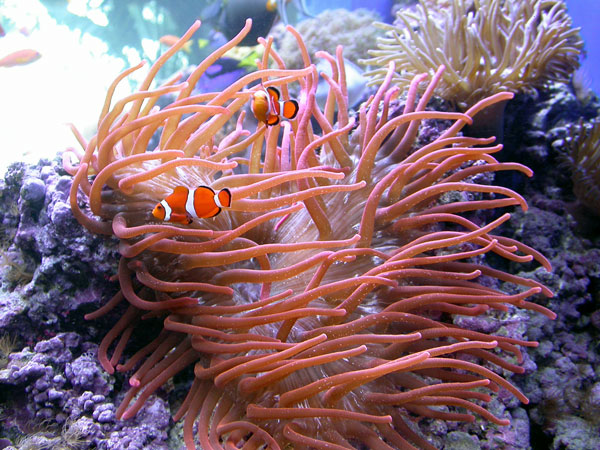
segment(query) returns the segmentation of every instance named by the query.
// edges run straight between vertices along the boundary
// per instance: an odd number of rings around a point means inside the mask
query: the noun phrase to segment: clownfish
[[[281,96],[279,90],[273,86],[268,88],[256,91],[253,95],[251,108],[254,115],[258,121],[263,122],[268,126],[273,126],[279,124],[281,117],[290,120],[296,117],[299,108],[297,100],[292,100],[284,101],[280,100]]]
[[[174,189],[173,193],[156,205],[152,212],[153,216],[159,220],[190,225],[194,218],[209,218],[214,217],[220,213],[223,207],[230,207],[231,203],[231,194],[228,188],[221,189],[217,194],[212,188],[205,186],[201,186],[195,189],[191,190],[183,186],[179,186]]]

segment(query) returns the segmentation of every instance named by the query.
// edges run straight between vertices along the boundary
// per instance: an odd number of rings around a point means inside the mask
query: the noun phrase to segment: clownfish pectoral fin
[[[291,120],[295,118],[298,112],[299,108],[298,102],[295,100],[289,100],[285,102],[284,101],[282,114],[286,119]]]
[[[266,88],[266,89],[272,99],[277,102],[279,101],[281,96],[280,92],[276,87],[270,86]]]
[[[170,221],[172,222],[189,225],[193,222],[193,220],[188,214],[172,213],[171,216]]]
[[[280,123],[280,119],[278,115],[272,115],[267,118],[266,125],[269,126],[274,126]]]

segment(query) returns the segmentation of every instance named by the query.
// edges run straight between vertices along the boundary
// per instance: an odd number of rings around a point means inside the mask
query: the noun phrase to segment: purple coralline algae
[[[167,403],[161,398],[154,396],[134,419],[127,421],[117,421],[114,416],[115,406],[115,378],[110,376],[103,370],[95,357],[97,346],[89,342],[82,342],[82,336],[74,332],[66,332],[44,341],[40,341],[32,350],[28,347],[10,355],[6,369],[0,371],[0,383],[5,390],[10,385],[13,393],[21,391],[23,403],[11,419],[5,421],[5,427],[16,427],[41,439],[51,439],[55,446],[69,441],[65,434],[74,433],[74,426],[80,440],[88,444],[77,448],[87,448],[92,444],[94,448],[110,450],[127,449],[168,449],[167,443],[170,415]],[[37,424],[48,424],[46,430],[44,425],[36,432]],[[4,413],[11,411],[9,404]]]
[[[521,159],[535,171],[535,178],[521,188],[531,206],[528,212],[514,214],[508,233],[528,245],[535,247],[548,257],[553,267],[552,274],[539,269],[519,275],[534,278],[549,287],[555,294],[548,305],[559,317],[554,321],[547,321],[531,315],[527,323],[526,337],[541,342],[538,348],[527,350],[532,362],[537,368],[525,377],[513,379],[530,399],[528,410],[531,427],[531,448],[536,449],[600,449],[600,405],[598,401],[600,350],[598,343],[600,328],[600,231],[597,217],[576,200],[566,160],[564,141],[568,125],[582,118],[588,120],[600,114],[600,106],[597,99],[591,103],[581,104],[568,86],[555,84],[538,98],[521,97],[507,109],[507,119],[512,125],[512,133],[507,136],[506,148],[512,155],[521,154]]]
[[[7,207],[1,211],[3,261],[1,266],[0,311],[0,449],[98,449],[102,450],[141,449],[165,450],[179,447],[176,442],[169,443],[169,432],[172,426],[170,407],[164,398],[153,395],[135,418],[125,421],[115,420],[115,411],[127,388],[124,377],[107,375],[97,360],[97,347],[103,334],[102,321],[86,322],[83,315],[100,307],[114,292],[114,283],[109,280],[115,269],[116,247],[115,242],[91,235],[82,229],[72,216],[68,200],[71,178],[62,174],[58,164],[42,161],[37,166],[13,165],[0,185],[0,197]]]

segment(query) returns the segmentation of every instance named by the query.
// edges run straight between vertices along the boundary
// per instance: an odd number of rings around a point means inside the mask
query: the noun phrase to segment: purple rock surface
[[[126,377],[108,375],[97,361],[97,347],[114,316],[91,322],[84,319],[83,315],[98,308],[115,293],[115,285],[109,279],[115,270],[116,241],[88,234],[73,218],[68,201],[71,177],[65,174],[56,162],[42,161],[37,166],[13,165],[0,183],[0,197],[9,207],[0,212],[0,222],[6,232],[2,239],[5,258],[0,275],[0,337],[5,343],[0,346],[0,448],[52,449],[56,448],[109,450],[140,449],[166,450],[179,448],[178,440],[170,441],[169,433],[172,427],[171,411],[164,392],[152,396],[133,420],[120,421],[115,419],[115,411],[128,387]]]

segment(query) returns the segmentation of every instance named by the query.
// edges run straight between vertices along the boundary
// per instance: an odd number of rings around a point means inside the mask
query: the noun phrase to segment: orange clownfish
[[[153,216],[158,219],[169,222],[184,224],[191,224],[194,218],[210,218],[219,214],[223,207],[230,207],[231,203],[231,194],[228,188],[221,189],[217,194],[212,188],[205,186],[201,186],[193,190],[183,186],[179,186],[174,189],[173,193],[156,205],[152,212]]]
[[[273,126],[279,124],[281,117],[290,120],[296,117],[299,108],[297,100],[292,100],[284,101],[280,100],[281,96],[279,90],[273,86],[268,88],[256,91],[253,95],[251,108],[254,115],[258,121],[263,122],[268,126]]]

